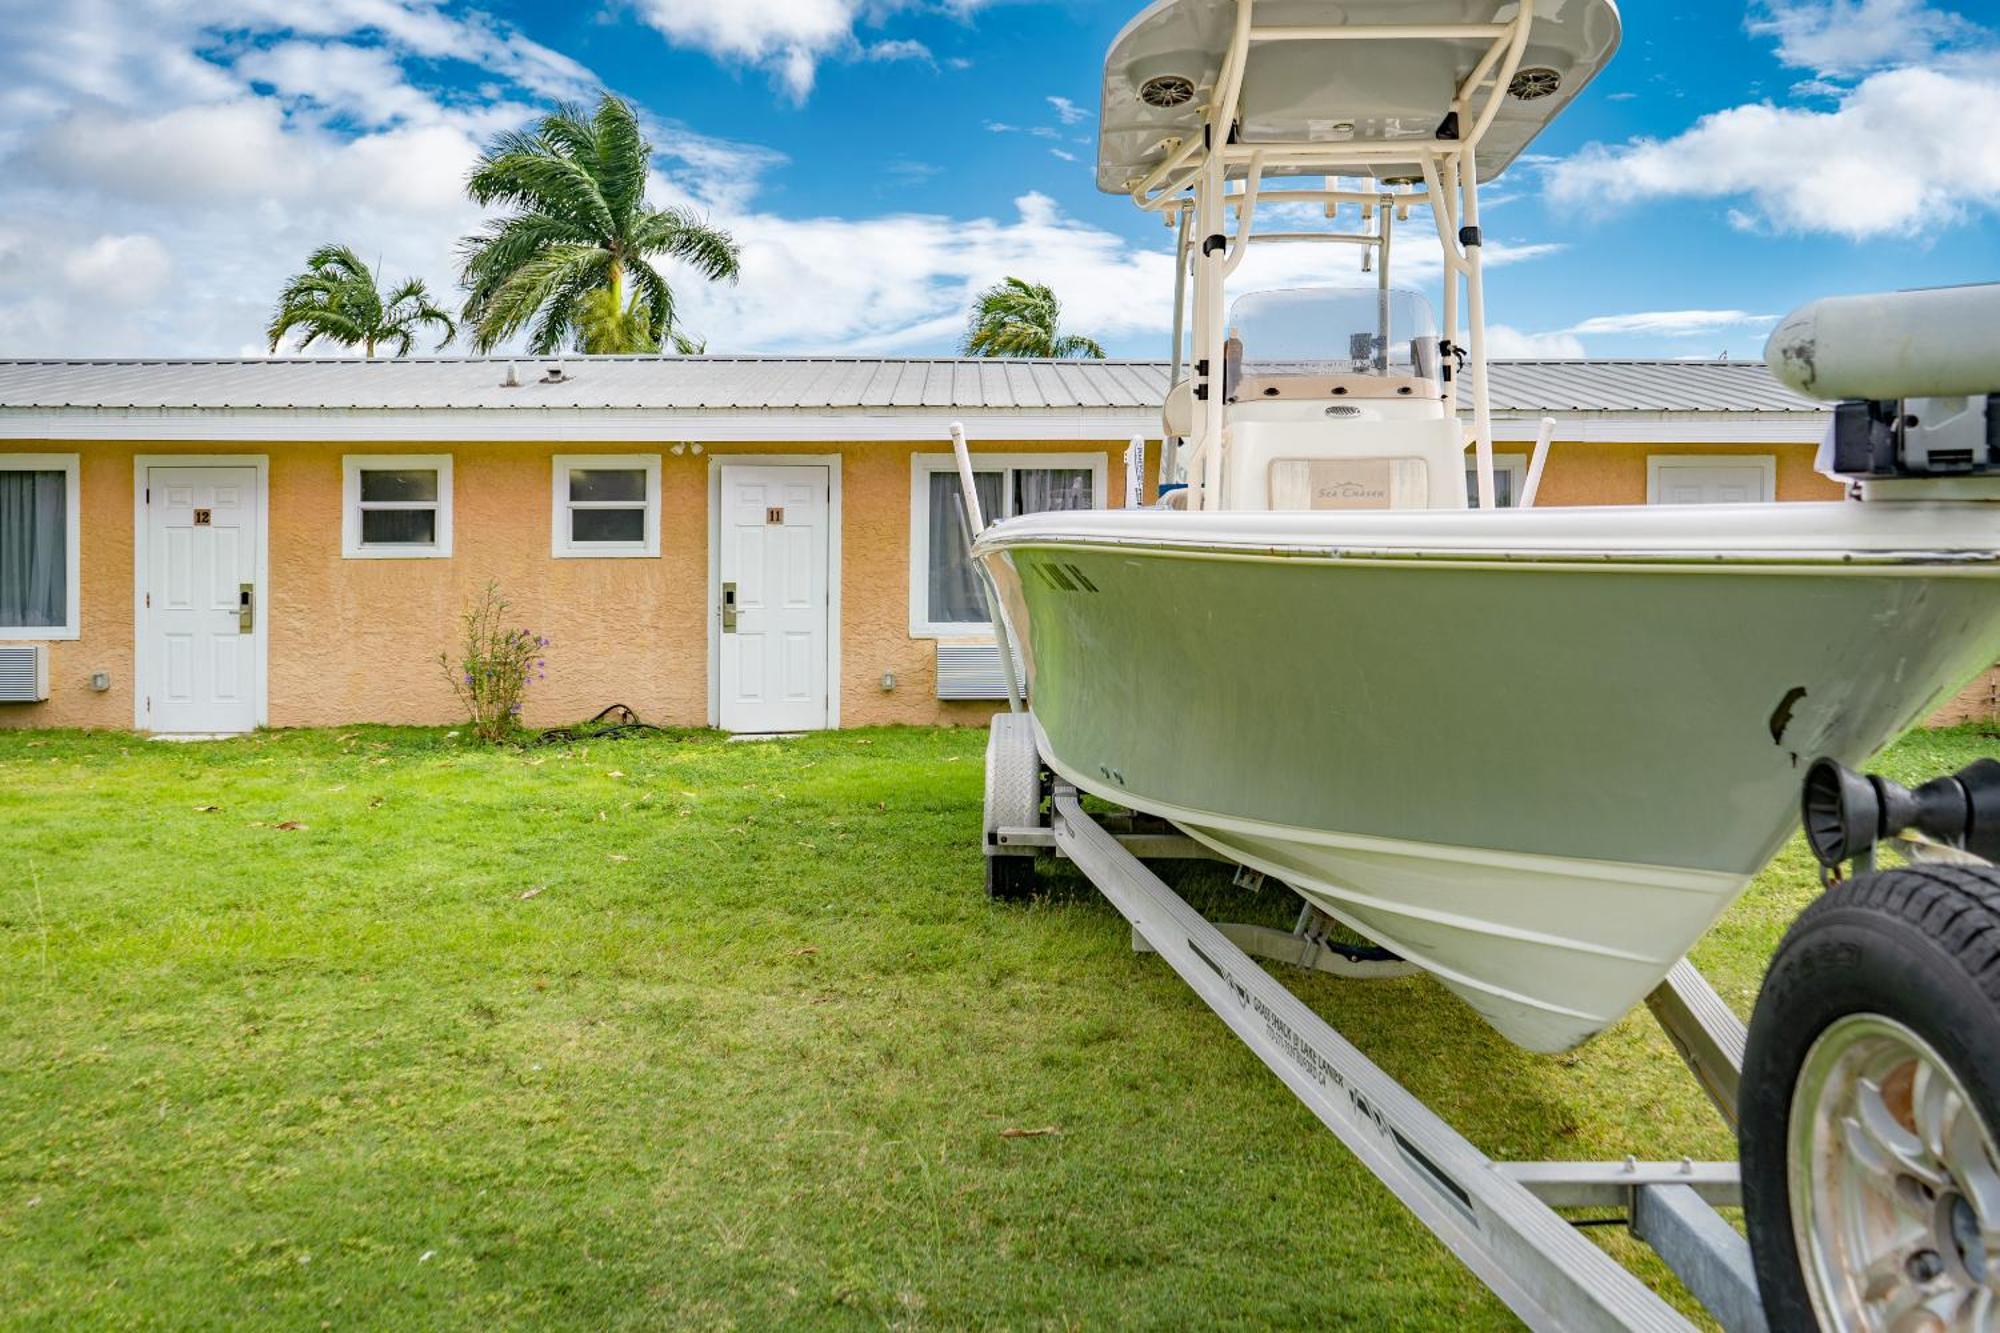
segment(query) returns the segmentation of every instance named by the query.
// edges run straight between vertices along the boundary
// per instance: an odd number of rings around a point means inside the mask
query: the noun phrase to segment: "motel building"
[[[988,515],[1151,501],[1168,371],[1162,363],[919,359],[568,357],[0,362],[0,726],[113,728],[186,736],[365,722],[441,724],[462,720],[438,657],[456,654],[459,613],[492,580],[513,604],[520,624],[550,639],[547,680],[531,688],[526,723],[554,726],[623,702],[649,721],[763,734],[885,723],[984,723],[1003,693],[1002,672],[960,536],[948,424],[965,424]],[[1603,505],[1832,500],[1841,490],[1811,467],[1829,416],[1749,362],[1499,361],[1492,369],[1501,502],[1519,492],[1543,417],[1557,421],[1538,504]],[[1990,674],[1944,717],[1991,716],[2000,681]]]

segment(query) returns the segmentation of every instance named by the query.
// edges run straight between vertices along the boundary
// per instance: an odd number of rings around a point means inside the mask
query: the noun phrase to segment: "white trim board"
[[[430,441],[572,443],[619,442],[652,446],[675,442],[757,444],[946,441],[950,421],[962,421],[973,439],[1018,441],[1100,441],[1124,445],[1135,435],[1158,436],[1159,416],[1157,409],[1025,412],[960,411],[941,407],[899,410],[691,412],[611,408],[366,410],[362,409],[0,409],[0,439],[97,440],[393,443]]]
[[[66,593],[65,622],[62,626],[0,627],[0,640],[19,642],[77,641],[81,636],[81,496],[80,455],[75,453],[0,453],[0,469],[11,471],[60,471],[65,473],[65,569]]]
[[[720,580],[721,468],[726,465],[775,466],[825,466],[828,470],[828,568],[827,729],[838,730],[841,724],[843,614],[842,609],[843,556],[842,477],[841,455],[775,454],[712,454],[708,455],[707,493],[706,662],[707,726],[720,727]]]
[[[1070,441],[1126,444],[1136,435],[1158,439],[1161,413],[1155,408],[989,412],[934,407],[892,410],[765,411],[687,411],[614,408],[417,409],[0,409],[0,439],[64,441],[81,440],[315,442],[617,442],[652,446],[679,441],[706,443],[813,443],[943,441],[950,421],[962,421],[972,441]],[[1531,412],[1509,409],[1495,415],[1496,440],[1532,443],[1544,414],[1557,417],[1559,440],[1571,442],[1725,444],[1816,443],[1824,436],[1831,415],[1826,412]]]
[[[269,548],[272,520],[270,508],[269,458],[262,454],[142,454],[134,456],[133,512],[134,538],[133,620],[134,650],[132,687],[135,731],[148,732],[145,702],[150,663],[147,656],[146,605],[149,565],[149,531],[146,475],[151,467],[254,467],[260,515],[255,554],[255,588],[253,639],[256,673],[254,696],[256,727],[268,726],[270,567]]]

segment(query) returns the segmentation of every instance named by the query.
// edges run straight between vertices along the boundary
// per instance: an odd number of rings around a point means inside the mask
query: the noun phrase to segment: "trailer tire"
[[[1786,934],[1763,983],[1749,1028],[1738,1109],[1745,1218],[1768,1324],[1773,1330],[1874,1327],[1875,1302],[1842,1278],[1888,1255],[1891,1286],[1944,1290],[1935,1284],[2000,1283],[2000,1258],[1961,1230],[1973,1214],[1967,1181],[1990,1197],[2000,1178],[1994,1146],[2000,1125],[2000,869],[1933,865],[1865,875],[1835,887],[1806,909]],[[1933,1130],[1942,1146],[1932,1153],[1915,1132],[1920,1111],[1970,1136]],[[1900,1210],[1932,1222],[1916,1241]]]

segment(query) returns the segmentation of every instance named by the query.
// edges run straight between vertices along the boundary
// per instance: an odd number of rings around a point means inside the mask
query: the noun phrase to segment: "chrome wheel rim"
[[[1899,1022],[1877,1015],[1858,1014],[1839,1019],[1821,1034],[1804,1059],[1792,1102],[1787,1166],[1794,1238],[1820,1327],[1841,1333],[2000,1332],[2000,1160],[1992,1133],[1951,1068],[1922,1038]]]

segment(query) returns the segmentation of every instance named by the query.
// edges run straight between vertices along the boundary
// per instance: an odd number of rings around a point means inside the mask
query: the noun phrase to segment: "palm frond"
[[[740,270],[740,248],[729,233],[708,223],[689,210],[678,208],[648,210],[635,224],[632,237],[635,254],[645,258],[666,257],[687,264],[709,280],[736,280]]]
[[[622,98],[608,94],[603,97],[591,122],[594,155],[591,169],[611,216],[624,228],[642,210],[653,148],[644,136],[635,108]]]
[[[1103,348],[1092,339],[1081,335],[1067,335],[1060,332],[1061,306],[1051,287],[1009,277],[978,294],[968,318],[967,333],[960,347],[964,355],[988,357],[1028,357],[1039,358],[1104,357]]]
[[[608,285],[609,253],[600,249],[580,246],[549,247],[520,266],[495,288],[474,319],[473,345],[483,353],[514,335],[533,320],[538,310],[562,297],[567,311],[551,324],[546,318],[535,326],[532,351],[551,352],[562,344],[574,323],[573,302],[592,287]]]
[[[1066,335],[1056,339],[1050,349],[1050,356],[1057,358],[1105,359],[1106,354],[1102,346],[1093,339],[1083,335]]]
[[[559,106],[532,130],[501,134],[491,141],[468,177],[467,192],[475,202],[508,210],[459,242],[460,282],[466,293],[460,317],[482,352],[526,329],[536,350],[552,350],[570,340],[630,342],[627,334],[603,334],[609,311],[590,307],[588,330],[583,302],[595,287],[621,288],[620,274],[635,275],[630,302],[617,316],[641,321],[647,338],[665,345],[673,332],[672,292],[648,261],[660,257],[685,263],[708,280],[735,279],[741,256],[732,237],[686,209],[654,209],[644,202],[652,150],[634,106],[605,92],[587,118],[578,106]]]

